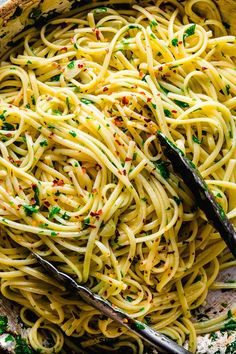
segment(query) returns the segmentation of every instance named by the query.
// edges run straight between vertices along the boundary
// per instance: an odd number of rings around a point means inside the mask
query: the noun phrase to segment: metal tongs
[[[88,304],[100,311],[103,314],[117,322],[131,331],[148,343],[160,353],[169,354],[190,354],[190,352],[173,341],[161,333],[157,332],[146,324],[136,320],[132,318],[127,314],[92,292],[87,287],[80,285],[68,275],[60,271],[53,265],[48,261],[43,258],[37,254],[33,253],[36,258],[41,266],[61,284],[75,296],[77,296]]]
[[[220,234],[222,238],[235,258],[236,258],[236,233],[232,223],[230,221],[222,208],[215,198],[213,194],[209,189],[195,165],[185,156],[183,152],[162,133],[158,130],[157,135],[164,154],[171,163],[175,173],[180,175],[185,184],[189,186],[194,196],[199,207],[205,214],[208,220]]]

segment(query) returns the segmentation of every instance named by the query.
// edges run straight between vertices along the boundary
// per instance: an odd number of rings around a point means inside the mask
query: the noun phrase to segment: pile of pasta
[[[66,17],[51,20],[41,28],[30,28],[16,37],[17,45],[0,60],[0,268],[1,292],[5,297],[18,303],[21,308],[21,319],[28,328],[30,344],[44,353],[63,353],[64,340],[73,349],[73,336],[85,351],[102,350],[118,351],[124,347],[127,353],[145,353],[144,343],[139,338],[80,300],[75,298],[40,267],[31,252],[36,252],[56,265],[59,269],[124,311],[170,337],[181,345],[187,342],[189,350],[194,353],[197,348],[197,335],[220,329],[227,320],[227,314],[200,323],[191,321],[192,312],[203,304],[210,288],[236,288],[234,283],[214,283],[219,271],[236,264],[223,241],[197,206],[191,193],[191,186],[186,186],[173,171],[171,165],[164,157],[155,132],[160,130],[183,151],[199,169],[207,184],[232,222],[236,216],[236,153],[235,109],[236,105],[235,37],[229,35],[214,3],[209,0],[202,1],[207,13],[202,17],[195,11],[196,1],[159,1],[142,6],[126,1],[126,5],[90,4],[73,11]],[[45,332],[49,336],[49,343],[45,343]]]

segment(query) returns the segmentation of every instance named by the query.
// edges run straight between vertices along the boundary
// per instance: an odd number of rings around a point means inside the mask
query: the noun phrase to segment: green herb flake
[[[80,98],[80,101],[83,103],[87,105],[93,103],[94,103],[94,102],[88,99],[84,98]]]
[[[65,220],[69,220],[71,218],[70,215],[65,212],[62,216],[63,219]]]
[[[226,349],[225,354],[235,354],[236,352],[236,339],[235,341],[231,343],[228,345],[227,345]]]
[[[166,109],[164,109],[164,112],[165,116],[170,117],[168,118],[172,117],[172,114],[170,110]]]
[[[230,93],[230,86],[228,83],[225,87],[226,94],[229,95]]]
[[[185,35],[185,39],[186,38],[195,34],[196,24],[191,25],[187,30],[186,30],[184,34]]]
[[[152,106],[155,110],[157,108],[156,104],[152,103]]]
[[[210,333],[210,338],[213,343],[215,341],[219,338],[218,337],[217,333],[213,332]]]
[[[133,298],[129,296],[127,296],[126,299],[128,302],[132,302],[133,300]]]
[[[55,237],[56,235],[57,237],[57,233],[53,231],[52,233],[51,231],[51,236]]]
[[[34,195],[35,205],[39,205],[38,206],[40,205],[39,194],[39,189],[37,185],[35,184],[31,186],[33,187],[32,188],[34,192]]]
[[[178,46],[178,40],[179,39],[175,38],[173,39],[172,39],[171,43],[174,47]]]
[[[0,334],[2,334],[6,332],[8,325],[8,320],[7,316],[4,316],[0,315]]]
[[[73,69],[75,65],[75,61],[71,61],[67,66],[69,69]]]
[[[199,275],[195,278],[195,282],[199,282],[201,279],[202,278],[201,275]]]
[[[56,82],[60,81],[61,74],[57,74],[59,75],[54,75],[56,76],[51,77],[50,81],[58,81]]]
[[[32,104],[35,105],[36,105],[36,100],[34,95],[32,95],[31,98]]]
[[[76,137],[78,135],[73,131],[69,131],[69,133],[72,137]]]
[[[232,311],[230,309],[227,313],[227,317],[230,318],[234,317],[233,316]]]
[[[135,152],[134,151],[132,159],[134,162],[137,158],[138,154],[139,153]]]
[[[130,29],[134,29],[138,28],[138,26],[133,24],[132,24],[127,27]]]
[[[169,163],[164,161],[159,161],[161,162],[156,162],[154,163],[157,168],[158,169],[160,174],[164,179],[168,179],[170,175],[170,173],[168,169],[167,170],[167,166],[169,166]]]
[[[188,108],[189,106],[190,105],[186,102],[181,101],[177,100],[174,100],[174,101],[179,107],[184,108]]]
[[[136,328],[136,329],[140,330],[145,329],[145,325],[140,322],[136,321],[135,320],[134,324]]]
[[[58,109],[54,109],[53,111],[52,109],[53,114],[59,116],[63,115],[61,114],[63,113],[59,110]]]
[[[17,334],[16,339],[15,354],[32,354],[34,353],[33,349],[30,348],[27,344],[25,339],[24,339],[20,337],[22,336],[18,335]]]
[[[44,140],[40,141],[39,145],[42,147],[47,146],[48,146],[48,141],[47,140]]]
[[[35,213],[39,212],[39,208],[34,207],[36,206],[30,205],[26,205],[22,206],[24,207],[25,214],[28,216],[32,216],[33,213]]]
[[[66,98],[66,104],[69,111],[70,109],[70,101],[68,95]]]
[[[61,208],[57,206],[53,206],[50,210],[49,215],[49,219],[53,219],[53,217],[59,213],[61,209]]]
[[[14,337],[10,334],[6,337],[5,338],[5,342],[13,342],[14,341]]]
[[[154,27],[158,26],[158,24],[156,20],[152,20],[151,23],[151,28],[153,26]]]
[[[194,142],[200,145],[201,143],[201,141],[194,135],[192,135],[192,138],[193,142]]]
[[[100,8],[96,8],[93,12],[94,14],[98,14],[107,12],[107,7],[98,7]]]
[[[87,229],[89,227],[90,223],[90,217],[86,218],[83,220],[83,229]]]
[[[181,198],[179,198],[175,196],[173,196],[173,198],[177,205],[180,205],[182,201]]]
[[[33,63],[29,60],[28,59],[27,64],[31,64]]]

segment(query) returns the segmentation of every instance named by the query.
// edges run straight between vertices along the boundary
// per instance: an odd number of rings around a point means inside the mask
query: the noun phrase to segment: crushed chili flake
[[[51,204],[47,201],[44,201],[44,205],[47,207],[51,206],[49,205]]]
[[[163,66],[160,66],[158,69],[158,71],[162,71],[163,70]]]
[[[63,186],[65,184],[63,180],[53,180],[53,186]]]
[[[92,193],[97,193],[99,191],[95,188],[93,188],[92,191]]]
[[[132,158],[126,157],[125,160],[125,162],[132,161]]]
[[[127,173],[125,169],[122,171],[124,176],[126,176]]]
[[[105,92],[109,90],[108,87],[104,87],[103,90],[103,92]]]
[[[129,104],[129,101],[127,97],[125,96],[123,97],[122,98],[122,103],[125,105]]]
[[[123,121],[121,117],[118,117],[114,119],[114,124],[117,126],[122,126],[123,122]]]
[[[202,69],[203,71],[209,69],[206,67],[202,67]]]
[[[102,209],[101,209],[96,212],[92,212],[91,210],[90,215],[94,217],[99,216],[102,214]]]
[[[174,113],[177,113],[177,110],[173,110],[170,112]]]
[[[120,147],[122,145],[120,141],[117,139],[115,139],[115,141]]]
[[[151,102],[152,98],[148,97],[147,100],[147,102]]]
[[[61,51],[67,51],[68,50],[67,47],[63,47],[62,49],[61,47]]]
[[[86,168],[82,167],[82,171],[84,175],[86,172]]]
[[[34,205],[36,202],[37,201],[33,198],[31,198],[30,203],[32,205]]]
[[[84,66],[84,64],[80,63],[76,66],[78,66],[78,68],[83,68]]]
[[[180,41],[177,43],[181,45],[183,42],[184,41]]]

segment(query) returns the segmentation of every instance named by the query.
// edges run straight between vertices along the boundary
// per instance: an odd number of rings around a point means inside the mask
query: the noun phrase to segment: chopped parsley
[[[59,75],[56,75],[52,77],[51,77],[50,81],[60,81],[60,78],[61,74],[57,74]]]
[[[184,33],[185,37],[186,38],[195,34],[196,24],[194,24],[189,27],[188,28]]]
[[[178,100],[174,100],[174,101],[178,106],[182,108],[186,108],[190,106],[189,105],[187,102],[180,101]]]
[[[58,116],[61,116],[62,114],[62,112],[60,110],[56,109],[52,111],[53,113],[54,114]]]
[[[39,194],[39,189],[37,185],[33,185],[32,188],[34,192],[34,195],[35,205],[40,205]]]
[[[165,116],[170,117],[172,117],[172,114],[170,110],[166,109],[164,109],[164,112]]]
[[[132,159],[134,162],[137,158],[138,154],[139,153],[135,152],[134,151]]]
[[[15,354],[33,354],[34,352],[27,344],[25,339],[24,339],[20,337],[22,336],[18,335],[17,334],[16,339]]]
[[[10,334],[5,338],[5,342],[13,342],[14,341],[14,337]]]
[[[136,328],[136,329],[140,330],[145,329],[145,325],[140,322],[136,321],[135,323],[134,321],[134,324]]]
[[[0,319],[0,334],[2,334],[6,332],[8,324],[8,320],[7,316],[2,316],[1,314]]]
[[[179,39],[175,38],[173,39],[172,39],[171,43],[174,47],[178,46],[178,40]]]
[[[67,66],[69,69],[73,69],[75,65],[75,61],[71,61]]]
[[[161,162],[156,162],[154,163],[158,170],[159,170],[160,174],[164,179],[168,179],[170,175],[170,173],[168,169],[167,170],[167,166],[169,166],[169,163],[164,161],[159,161]]]
[[[87,229],[89,227],[90,223],[90,217],[86,218],[83,220],[83,229]]]
[[[70,219],[70,215],[65,212],[62,216],[63,219],[65,220],[69,220]]]
[[[51,236],[55,237],[56,235],[57,237],[57,233],[53,231],[52,233],[51,231]]]
[[[180,205],[182,201],[181,199],[175,196],[173,198],[177,205]]]
[[[127,296],[126,299],[128,302],[132,302],[133,300],[133,298],[129,296]]]
[[[80,98],[80,101],[85,104],[87,105],[92,103],[94,102],[90,100],[85,98]]]
[[[97,14],[107,12],[107,7],[98,7],[100,8],[96,8],[93,12],[95,14]]]
[[[196,144],[201,144],[201,141],[194,135],[192,135],[192,138],[193,142],[198,143]]]
[[[24,205],[23,208],[24,206],[25,214],[28,216],[32,216],[33,213],[35,213],[39,212],[39,208],[36,207],[32,205]]]
[[[44,140],[40,141],[39,145],[42,147],[47,146],[48,146],[48,141],[47,140]]]
[[[36,100],[34,95],[32,95],[31,98],[32,104],[35,105],[36,105]]]
[[[49,219],[51,219],[57,214],[60,212],[61,208],[57,206],[53,206],[50,210],[49,215]]]
[[[72,131],[69,131],[69,133],[72,137],[76,137],[77,136],[76,132]]]

